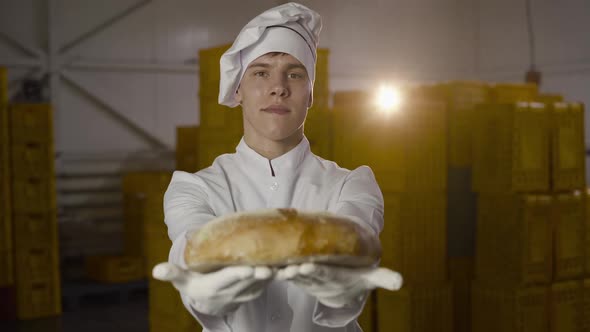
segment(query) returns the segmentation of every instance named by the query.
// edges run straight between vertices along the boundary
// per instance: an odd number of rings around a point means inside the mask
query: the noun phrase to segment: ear
[[[235,93],[234,96],[234,100],[239,104],[241,104],[243,99],[243,97],[241,93],[240,86],[238,86],[238,88]]]
[[[313,106],[313,93],[314,92],[310,93],[308,103],[308,109],[311,108],[312,104]]]

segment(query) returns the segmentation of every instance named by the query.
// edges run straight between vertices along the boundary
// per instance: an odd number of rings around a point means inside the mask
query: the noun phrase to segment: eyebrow
[[[253,68],[255,67],[270,68],[270,65],[265,63],[256,63],[249,65],[247,69]]]
[[[256,68],[254,67],[266,68],[270,68],[271,66],[270,64],[264,63],[256,63],[249,65],[247,69]],[[304,66],[301,64],[296,63],[292,63],[287,65],[287,70],[290,70],[296,68],[304,70],[306,70],[305,66]]]
[[[296,68],[304,70],[306,70],[305,66],[302,65],[302,64],[296,63],[298,64],[288,64],[287,67],[288,70]]]

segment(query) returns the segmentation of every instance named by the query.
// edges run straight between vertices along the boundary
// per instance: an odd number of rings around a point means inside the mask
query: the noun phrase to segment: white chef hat
[[[242,29],[232,45],[222,56],[220,60],[220,89],[218,102],[223,105],[234,107],[238,105],[235,99],[235,95],[243,75],[249,64],[258,57],[270,52],[281,52],[290,54],[301,62],[306,68],[312,87],[315,77],[316,50],[322,23],[320,15],[316,12],[300,4],[291,2],[267,10],[253,19]]]

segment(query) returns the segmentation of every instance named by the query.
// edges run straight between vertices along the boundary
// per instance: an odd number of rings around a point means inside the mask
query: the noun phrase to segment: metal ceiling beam
[[[40,49],[27,44],[23,40],[18,40],[2,31],[0,31],[0,39],[2,39],[8,44],[15,48],[20,50],[31,56],[35,57],[42,60],[45,56],[45,52]]]
[[[54,129],[57,134],[54,137],[55,145],[58,152],[61,148],[61,135],[60,135],[62,127],[61,122],[57,120],[60,119],[61,105],[59,101],[60,83],[60,73],[61,69],[59,65],[58,45],[57,26],[59,21],[57,17],[57,5],[56,0],[47,0],[47,39],[48,43],[47,58],[47,67],[49,74],[49,98],[53,108],[54,125]]]
[[[164,142],[136,124],[130,119],[123,115],[125,113],[120,111],[114,106],[109,103],[102,98],[96,95],[70,75],[65,70],[61,74],[63,79],[83,95],[106,112],[110,116],[153,146],[166,151],[171,150]]]
[[[91,71],[98,71],[103,72],[107,71],[118,72],[167,73],[179,73],[198,74],[199,69],[198,65],[190,64],[191,65],[180,63],[140,63],[136,62],[132,63],[123,63],[119,62],[115,63],[98,62],[88,61],[77,61],[63,66],[68,69]]]
[[[31,59],[18,59],[4,58],[0,58],[0,65],[11,68],[23,67],[26,68],[35,68],[42,67],[43,63],[39,60]]]
[[[114,16],[107,20],[90,30],[84,33],[73,40],[62,46],[59,50],[59,54],[64,54],[85,41],[90,38],[112,25],[118,22],[127,17],[135,12],[139,9],[151,3],[153,0],[143,0],[129,7],[120,13]]]

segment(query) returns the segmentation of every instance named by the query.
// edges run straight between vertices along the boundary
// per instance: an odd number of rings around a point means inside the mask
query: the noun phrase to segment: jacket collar
[[[242,138],[236,149],[236,154],[245,167],[255,172],[263,172],[266,174],[271,175],[271,164],[276,176],[284,176],[297,172],[305,157],[310,151],[309,140],[304,136],[298,145],[286,153],[274,159],[270,160],[259,154],[246,144],[243,137]]]

